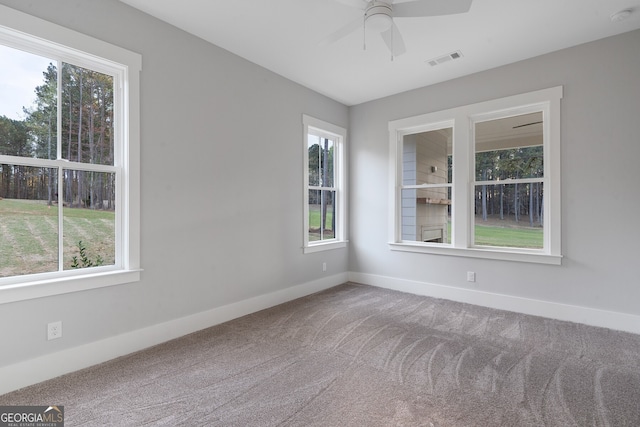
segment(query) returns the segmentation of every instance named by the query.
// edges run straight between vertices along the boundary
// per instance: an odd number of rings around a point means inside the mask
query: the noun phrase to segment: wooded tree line
[[[14,120],[0,115],[0,154],[31,158],[56,159],[58,154],[57,128],[58,111],[61,115],[61,158],[75,162],[108,165],[114,165],[113,98],[113,77],[66,63],[62,63],[60,109],[58,109],[57,88],[57,68],[52,62],[43,73],[43,83],[34,89],[36,100],[33,106],[23,108],[24,120]],[[0,176],[0,196],[7,198],[39,200],[46,200],[50,205],[57,200],[58,177],[57,169],[7,164],[2,164]],[[113,174],[64,169],[64,181],[63,202],[69,207],[85,207],[95,209],[114,209],[115,179]]]
[[[476,181],[492,181],[496,184],[482,185],[476,186],[475,197],[475,213],[487,221],[489,215],[496,216],[502,219],[510,216],[516,221],[528,221],[530,226],[543,223],[543,187],[541,182],[527,183],[509,183],[504,181],[510,179],[537,178],[543,177],[543,146],[533,146],[491,151],[476,153]]]

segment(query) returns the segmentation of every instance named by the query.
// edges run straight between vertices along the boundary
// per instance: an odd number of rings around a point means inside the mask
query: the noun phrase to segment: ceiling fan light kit
[[[615,13],[610,16],[611,22],[620,22],[625,20],[630,17],[633,12],[633,9],[626,9]]]
[[[366,49],[366,34],[368,30],[374,31],[380,34],[391,54],[391,58],[402,55],[406,50],[402,36],[395,22],[395,18],[410,18],[449,15],[464,13],[468,12],[473,0],[413,0],[394,4],[392,0],[335,0],[342,3],[360,8],[363,12],[362,17],[342,27],[324,39],[320,44],[325,45],[339,40],[351,33],[362,25],[364,30]]]
[[[371,5],[366,9],[364,17],[364,23],[365,27],[377,32],[381,33],[391,28],[393,23],[392,14],[392,8],[388,3],[373,1]]]

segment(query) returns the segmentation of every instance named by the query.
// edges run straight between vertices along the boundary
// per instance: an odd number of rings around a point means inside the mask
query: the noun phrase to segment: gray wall
[[[630,313],[640,314],[638,281],[633,268],[638,259],[640,201],[638,197],[640,146],[640,84],[640,30],[348,109],[343,106],[113,0],[0,0],[3,4],[142,54],[142,223],[141,236],[143,277],[142,282],[0,306],[0,337],[11,349],[0,353],[1,366],[120,334],[321,278],[321,262],[327,261],[329,275],[352,271],[466,288],[466,270],[477,271],[478,290]],[[394,252],[387,248],[388,121],[424,113],[558,85],[565,86],[562,114],[563,265],[551,266]],[[302,112],[350,129],[350,249],[302,256]],[[45,341],[46,322],[64,320],[64,340]]]
[[[347,271],[347,249],[303,255],[302,164],[302,113],[348,128],[348,108],[212,45],[139,12],[115,0],[88,1],[84,0],[1,0],[2,4],[142,54],[141,95],[141,218],[142,282],[10,304],[0,305],[0,336],[3,343],[15,343],[0,353],[1,366],[167,321]],[[46,342],[46,322],[63,320],[64,339]],[[329,271],[321,272],[325,260]]]
[[[476,290],[639,315],[640,280],[635,269],[639,262],[640,222],[640,82],[640,31],[635,31],[432,86],[359,105],[350,109],[351,159],[351,226],[350,271],[407,280]],[[562,161],[562,250],[564,258],[561,266],[553,266],[389,251],[388,245],[388,121],[550,87],[564,85],[561,113]],[[466,271],[475,271],[478,277],[475,285],[466,282]]]

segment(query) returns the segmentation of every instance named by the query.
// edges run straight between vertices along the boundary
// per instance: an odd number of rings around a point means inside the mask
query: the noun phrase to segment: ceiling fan
[[[470,8],[473,0],[417,0],[395,3],[391,0],[333,0],[363,10],[363,17],[349,23],[328,36],[320,42],[322,46],[337,41],[363,26],[366,35],[367,30],[379,32],[391,53],[391,57],[402,55],[406,50],[403,39],[395,23],[394,18],[439,16],[444,15],[466,13]]]

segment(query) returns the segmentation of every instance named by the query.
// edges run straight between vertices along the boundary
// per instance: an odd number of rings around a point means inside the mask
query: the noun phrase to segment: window
[[[451,242],[450,230],[452,181],[452,142],[453,128],[446,127],[407,135],[403,137],[402,152],[401,214],[401,226],[402,240],[410,241],[438,243],[442,244]]]
[[[548,89],[390,122],[391,166],[395,180],[391,185],[391,213],[390,248],[394,250],[556,264],[560,264],[560,158],[559,111],[562,87]]]
[[[337,126],[303,115],[304,137],[304,253],[337,248],[346,246],[346,222],[345,162],[344,149],[346,130]]]
[[[544,219],[543,201],[544,177],[543,117],[540,111],[478,122],[474,123],[475,149],[475,158],[474,225],[473,242],[475,246],[484,246],[543,249]]]
[[[3,65],[0,81],[3,95],[0,99],[0,248],[0,303],[139,280],[139,161],[138,76],[141,61],[138,55],[15,11],[2,6],[0,10],[0,55]]]

